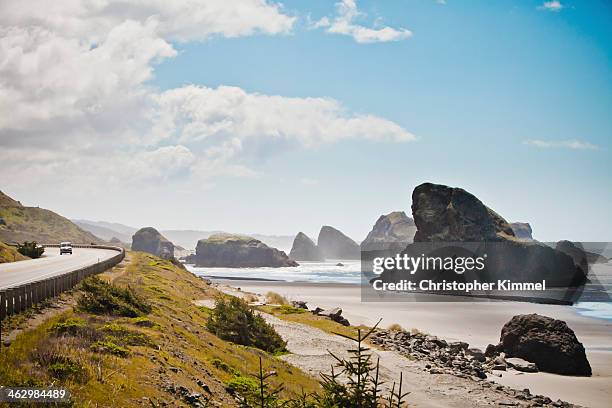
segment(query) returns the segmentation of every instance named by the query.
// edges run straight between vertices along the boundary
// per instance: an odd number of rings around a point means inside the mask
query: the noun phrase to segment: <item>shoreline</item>
[[[503,373],[501,378],[492,376],[492,381],[519,389],[528,388],[534,393],[546,395],[554,400],[558,398],[572,403],[593,407],[606,407],[612,396],[612,321],[581,315],[574,307],[499,300],[465,299],[461,301],[448,301],[448,296],[438,301],[384,302],[361,302],[360,285],[341,283],[327,283],[215,279],[214,283],[243,291],[264,294],[271,290],[291,300],[305,300],[310,308],[321,307],[325,309],[339,307],[343,309],[342,315],[353,325],[374,325],[379,318],[383,318],[382,329],[396,322],[406,329],[414,328],[450,341],[464,341],[470,343],[470,347],[485,349],[488,343],[497,344],[502,326],[514,315],[536,313],[565,321],[585,347],[589,361],[593,369],[593,377],[574,377],[543,373],[518,374],[509,372]]]

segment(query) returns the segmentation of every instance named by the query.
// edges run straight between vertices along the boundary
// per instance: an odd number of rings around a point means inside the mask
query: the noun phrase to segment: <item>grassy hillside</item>
[[[223,341],[205,329],[210,309],[197,306],[194,301],[217,298],[220,294],[203,280],[169,262],[144,253],[131,252],[126,266],[118,266],[100,277],[105,281],[113,283],[113,287],[130,288],[131,295],[125,299],[134,304],[112,309],[115,316],[76,308],[52,317],[36,328],[19,335],[11,345],[0,353],[0,385],[51,385],[68,387],[73,396],[74,406],[123,407],[148,406],[186,406],[190,395],[197,393],[215,403],[207,406],[231,407],[237,405],[227,386],[238,388],[253,381],[249,375],[257,372],[261,356],[265,370],[277,372],[271,379],[274,384],[285,384],[287,396],[295,392],[316,390],[319,386],[317,381],[276,357],[260,350]],[[118,310],[128,310],[133,317],[117,316]],[[96,302],[79,302],[91,306]]]
[[[58,243],[62,241],[71,241],[74,243],[89,243],[93,242],[98,243],[103,241],[89,232],[83,230],[69,220],[49,210],[36,207],[24,207],[18,202],[0,192],[0,237],[0,241],[11,242],[36,241],[40,243]]]
[[[17,251],[15,247],[9,246],[0,241],[0,263],[4,263],[25,260],[30,259],[27,257],[22,255]]]

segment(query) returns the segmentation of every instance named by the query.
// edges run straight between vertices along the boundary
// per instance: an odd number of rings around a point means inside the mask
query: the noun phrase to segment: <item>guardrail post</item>
[[[15,308],[14,312],[17,313],[21,312],[23,309],[23,304],[24,290],[22,286],[15,288]]]
[[[6,291],[4,290],[0,290],[0,321],[4,319],[7,315],[7,310]]]
[[[10,288],[5,291],[5,293],[7,301],[7,306],[6,315],[9,316],[13,314],[14,314],[14,307],[15,299],[14,301],[15,293],[14,288]]]
[[[37,305],[39,302],[41,282],[39,280],[38,282],[34,282],[32,285],[32,303]]]
[[[51,280],[49,279],[45,279],[44,284],[44,298],[45,300],[52,296],[51,293]]]
[[[30,284],[26,284],[24,288],[26,296],[25,297],[26,301],[24,310],[30,308],[32,305],[32,285]]]

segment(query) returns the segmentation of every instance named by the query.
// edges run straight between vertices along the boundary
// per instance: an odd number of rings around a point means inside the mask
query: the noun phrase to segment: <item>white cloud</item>
[[[175,137],[182,142],[194,142],[212,139],[216,140],[232,137],[247,143],[257,140],[267,139],[269,142],[296,143],[307,148],[348,138],[358,138],[399,142],[415,140],[414,136],[393,122],[375,116],[347,114],[337,101],[327,98],[297,98],[249,93],[238,87],[221,86],[217,88],[211,88],[191,85],[163,92],[157,98],[160,116],[158,119],[164,128],[160,127],[156,130],[169,137]]]
[[[300,179],[300,183],[304,185],[311,186],[318,185],[319,181],[316,179],[311,178],[307,177],[304,177]]]
[[[215,35],[233,37],[255,33],[282,34],[290,31],[294,21],[279,5],[266,0],[194,1],[97,0],[93,1],[66,0],[29,2],[12,0],[0,2],[0,183],[72,184],[76,186],[100,186],[147,180],[171,181],[181,176],[198,180],[219,176],[257,177],[259,172],[249,167],[249,161],[290,148],[308,148],[345,139],[356,138],[397,142],[414,140],[414,136],[392,121],[372,115],[347,112],[339,102],[328,98],[299,98],[251,93],[236,87],[187,86],[160,92],[150,86],[155,64],[176,57],[173,41],[203,40]]]
[[[328,33],[347,35],[352,37],[357,43],[371,43],[397,41],[410,38],[413,34],[410,30],[403,28],[394,28],[387,26],[380,28],[370,28],[355,23],[356,20],[366,15],[357,9],[357,5],[355,0],[343,0],[336,3],[337,15],[332,21],[329,17],[324,17],[314,24],[314,27],[324,27]]]
[[[546,140],[530,139],[525,141],[524,140],[524,144],[540,148],[564,148],[578,150],[594,150],[599,148],[599,147],[591,143],[574,139],[566,140]]]
[[[555,0],[551,1],[545,1],[542,5],[538,7],[540,9],[554,12],[558,12],[562,10],[562,9],[566,7],[559,1],[558,0]]]
[[[154,17],[159,23],[159,34],[165,38],[180,41],[203,40],[215,35],[230,37],[246,36],[258,32],[269,34],[289,33],[294,23],[295,17],[284,14],[281,6],[266,0],[134,0],[55,0],[51,2],[44,0],[30,0],[26,2],[16,0],[0,2],[0,25],[33,26],[45,28],[65,36],[80,38],[95,43],[105,36],[112,28],[128,20],[144,22]]]
[[[446,0],[436,0],[436,3],[441,5],[445,5],[447,4]]]

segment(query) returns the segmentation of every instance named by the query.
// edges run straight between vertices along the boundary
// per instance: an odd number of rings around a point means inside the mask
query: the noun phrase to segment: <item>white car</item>
[[[72,254],[73,252],[72,246],[71,242],[61,242],[60,245],[60,255],[64,254],[64,253],[68,254]]]

